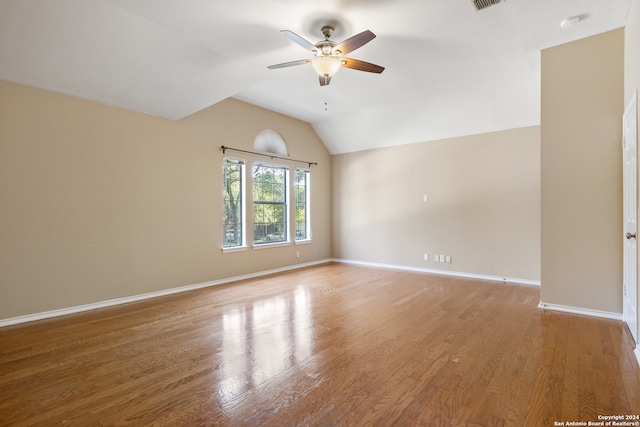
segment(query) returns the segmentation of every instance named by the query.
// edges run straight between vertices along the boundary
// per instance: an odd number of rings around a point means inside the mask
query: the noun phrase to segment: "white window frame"
[[[290,167],[286,165],[261,162],[254,162],[251,169],[252,180],[251,203],[252,203],[251,210],[252,214],[251,218],[253,233],[252,245],[254,249],[259,249],[268,247],[291,245],[291,234],[290,230],[291,226],[290,215],[291,204],[290,199],[290,189],[291,185],[290,172]],[[278,231],[283,231],[287,234],[284,239],[271,241],[267,240],[256,240],[256,234],[257,226],[255,220],[255,212],[256,204],[270,204],[270,201],[256,203],[255,194],[255,170],[260,167],[278,169],[284,171],[284,203],[275,203],[284,205],[284,224],[281,230],[265,230],[272,233],[266,233],[265,237]]]
[[[296,191],[296,182],[295,175],[292,183],[294,190],[294,216],[295,220],[293,225],[294,231],[294,240],[296,244],[307,243],[312,240],[311,223],[311,190],[311,174],[309,169],[305,168],[295,168],[294,175],[302,171],[305,175],[305,199],[304,203],[305,211],[305,237],[298,240],[298,223],[297,219],[298,199],[298,191]]]
[[[254,249],[263,249],[272,247],[305,244],[310,243],[312,239],[311,216],[311,170],[303,167],[297,168],[283,164],[269,163],[257,161],[250,164],[246,159],[242,158],[225,156],[223,160],[222,207],[222,253],[245,251],[250,247]],[[270,241],[255,241],[255,234],[256,228],[255,221],[254,194],[254,167],[261,167],[283,169],[285,176],[285,200],[284,204],[285,224],[282,230],[286,232],[286,239]],[[228,163],[241,165],[240,205],[239,209],[241,218],[239,224],[241,234],[239,243],[233,246],[228,246],[227,235],[229,224],[226,214],[227,201],[226,182],[226,167]],[[305,213],[306,233],[305,237],[299,239],[297,235],[298,226],[297,217],[298,197],[295,179],[299,172],[305,173]]]
[[[222,195],[223,199],[222,214],[223,221],[222,226],[222,248],[223,252],[233,252],[247,250],[247,221],[246,214],[247,208],[246,163],[244,159],[229,157],[223,158],[223,184]],[[225,222],[225,213],[227,196],[225,187],[226,177],[226,168],[227,164],[237,164],[241,166],[240,171],[240,205],[239,209],[240,213],[239,223],[240,227],[240,240],[238,244],[231,246],[226,246],[229,231],[228,226]],[[234,231],[236,231],[234,225]]]

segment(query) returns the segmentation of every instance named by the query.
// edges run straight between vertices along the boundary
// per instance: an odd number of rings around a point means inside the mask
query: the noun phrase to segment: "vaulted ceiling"
[[[542,49],[624,26],[631,0],[507,0],[478,11],[470,0],[101,0],[1,0],[0,5],[0,79],[46,89],[175,120],[232,97],[309,122],[332,154],[536,125],[540,123],[540,53]],[[328,22],[337,26],[331,39],[339,42],[368,28],[378,37],[347,56],[387,67],[381,75],[341,68],[328,86],[320,87],[317,75],[310,64],[272,70],[267,65],[313,57],[310,53],[279,33],[286,28],[314,43],[323,39],[320,28]],[[577,16],[581,20],[563,29],[560,24],[563,19]]]

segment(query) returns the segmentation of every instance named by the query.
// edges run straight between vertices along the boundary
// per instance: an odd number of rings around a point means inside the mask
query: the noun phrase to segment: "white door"
[[[637,215],[637,131],[637,98],[635,93],[623,115],[623,158],[624,163],[623,178],[623,199],[624,221],[624,257],[623,266],[624,270],[623,279],[623,319],[627,324],[636,343],[638,343],[638,310],[637,297],[638,293],[637,274],[637,225],[636,221]]]

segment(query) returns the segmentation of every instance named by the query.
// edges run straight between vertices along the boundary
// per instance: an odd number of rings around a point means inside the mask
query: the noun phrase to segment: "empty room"
[[[369,0],[337,1],[2,0],[0,14],[0,426],[573,426],[640,426],[640,371],[637,227],[638,218],[637,127],[640,80],[640,0]]]

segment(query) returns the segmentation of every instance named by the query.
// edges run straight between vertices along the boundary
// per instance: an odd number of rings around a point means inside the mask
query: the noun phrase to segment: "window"
[[[310,216],[310,170],[306,168],[290,168],[286,166],[255,162],[248,171],[246,160],[225,157],[223,161],[223,197],[222,248],[223,252],[234,252],[247,249],[248,244],[253,244],[254,249],[269,247],[272,243],[280,246],[295,243],[309,243],[311,239]]]
[[[294,180],[295,202],[295,240],[306,240],[310,239],[310,226],[309,203],[309,178],[310,174],[308,170],[300,169],[296,169]]]
[[[288,241],[288,213],[287,202],[288,196],[287,192],[288,169],[284,167],[256,164],[253,168],[253,203],[254,213],[253,217],[254,243],[259,244]]]
[[[245,242],[245,217],[244,200],[245,186],[244,181],[245,169],[245,165],[243,161],[225,158],[223,168],[223,183],[224,189],[223,210],[223,247],[227,248],[244,246]]]

